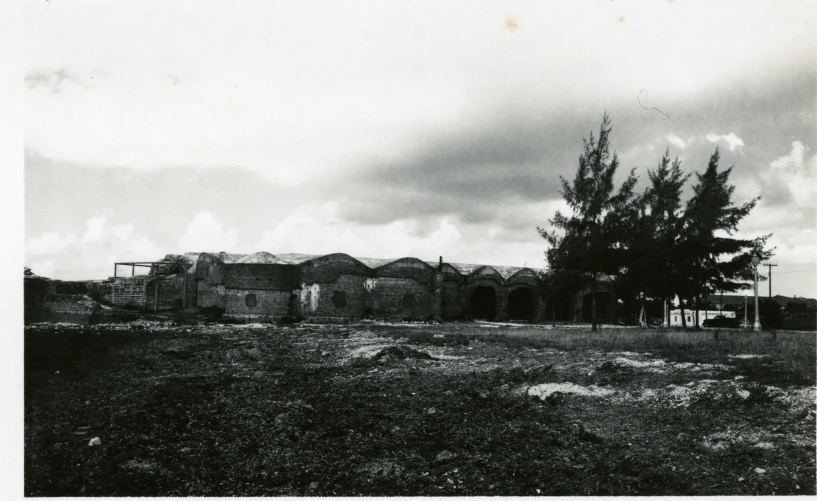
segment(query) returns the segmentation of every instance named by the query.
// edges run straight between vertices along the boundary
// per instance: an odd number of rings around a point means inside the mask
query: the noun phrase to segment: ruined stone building
[[[117,263],[114,268],[141,266],[150,268],[148,274],[112,277],[106,280],[66,282],[38,277],[25,277],[26,322],[47,321],[72,321],[92,323],[121,318],[123,313],[168,313],[243,321],[276,321],[281,319],[327,321],[362,319],[411,320],[447,320],[470,319],[531,321],[578,322],[590,320],[592,300],[589,288],[578,292],[575,296],[552,300],[546,307],[539,291],[537,269],[422,261],[416,258],[380,259],[354,257],[341,253],[325,255],[279,254],[260,252],[255,254],[193,253],[166,256],[159,262]],[[597,297],[598,319],[606,323],[616,321],[616,294],[611,277],[599,277]]]
[[[115,278],[101,284],[99,293],[103,302],[122,307],[139,308],[145,311],[181,310],[186,312],[210,313],[237,320],[275,320],[284,318],[323,320],[372,318],[402,320],[447,320],[463,318],[536,321],[544,316],[544,306],[537,289],[537,273],[535,269],[426,262],[414,258],[386,259],[356,258],[342,253],[326,255],[278,254],[260,252],[255,254],[195,253],[168,256],[155,264],[150,274]]]

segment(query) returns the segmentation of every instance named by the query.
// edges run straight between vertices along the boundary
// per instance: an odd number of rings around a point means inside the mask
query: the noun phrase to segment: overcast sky
[[[817,9],[814,2],[593,1],[575,2],[168,2],[26,1],[25,78],[25,203],[26,263],[38,274],[66,279],[96,279],[111,276],[114,261],[157,260],[166,254],[189,251],[345,253],[368,257],[415,256],[427,260],[544,267],[544,242],[536,231],[562,206],[557,177],[573,175],[584,136],[597,129],[605,109],[613,117],[613,142],[624,172],[634,167],[643,182],[668,146],[687,171],[703,171],[713,150],[720,147],[723,168],[733,166],[736,204],[761,195],[763,200],[741,227],[744,237],[773,232],[776,247],[774,293],[817,297]]]

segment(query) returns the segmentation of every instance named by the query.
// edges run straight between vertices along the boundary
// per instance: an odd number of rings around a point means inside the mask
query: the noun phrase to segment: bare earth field
[[[25,330],[25,495],[30,496],[143,496],[546,495],[815,494],[815,333],[780,333],[773,342],[769,333],[661,331],[606,329],[594,334],[587,330],[466,323],[437,325],[360,323],[345,325],[190,325],[141,321],[128,324],[95,326],[35,325]],[[102,445],[88,445],[97,436]]]

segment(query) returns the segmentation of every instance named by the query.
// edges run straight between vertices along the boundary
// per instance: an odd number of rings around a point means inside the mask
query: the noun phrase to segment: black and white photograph
[[[5,326],[4,449],[16,458],[3,475],[11,497],[293,497],[816,496],[817,475],[817,5],[814,1],[580,0],[411,1],[25,0],[4,37],[21,36],[0,77],[12,84],[0,114],[20,118],[0,128],[17,155],[3,189],[9,295]]]

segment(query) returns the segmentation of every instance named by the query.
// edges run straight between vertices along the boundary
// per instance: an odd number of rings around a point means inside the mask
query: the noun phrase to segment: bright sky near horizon
[[[536,233],[561,206],[559,176],[573,177],[584,137],[597,130],[605,109],[613,119],[613,145],[620,157],[622,178],[633,167],[643,183],[668,147],[688,172],[702,172],[711,153],[720,147],[722,168],[732,167],[736,204],[761,196],[762,200],[741,226],[741,236],[774,233],[773,294],[817,297],[817,6],[809,1],[528,2],[282,2],[49,1],[25,3],[25,263],[38,274],[65,279],[96,279],[111,276],[114,261],[159,259],[165,254],[191,251],[345,253],[369,257],[402,257],[544,268],[545,241]]]

